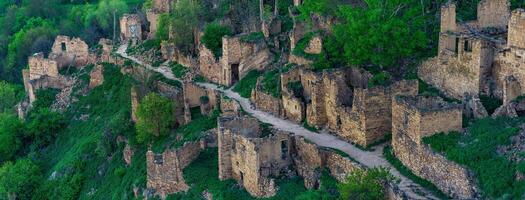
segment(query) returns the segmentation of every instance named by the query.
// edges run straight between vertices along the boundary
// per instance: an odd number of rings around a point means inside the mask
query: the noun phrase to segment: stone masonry
[[[196,142],[185,143],[184,146],[174,150],[167,150],[161,154],[156,154],[150,150],[146,153],[147,163],[147,188],[152,190],[164,200],[168,194],[184,191],[188,191],[189,187],[185,182],[183,175],[183,169],[199,156],[202,149],[200,140]]]
[[[521,8],[510,13],[510,4],[508,0],[482,0],[478,5],[478,17],[475,21],[460,23],[456,23],[456,3],[448,3],[441,8],[441,30],[439,40],[439,47],[437,56],[423,63],[420,67],[418,73],[423,80],[439,89],[448,96],[459,99],[465,99],[465,97],[476,97],[480,94],[498,97],[508,103],[520,95],[525,93],[525,79],[524,56],[525,48],[523,36],[525,24],[525,13]]]
[[[393,102],[392,111],[392,145],[395,156],[408,168],[416,175],[430,181],[445,193],[455,199],[476,199],[478,196],[476,189],[475,179],[470,171],[465,167],[448,160],[442,155],[435,152],[427,145],[422,142],[422,139],[440,132],[458,131],[462,131],[462,110],[460,105],[447,103],[438,97],[423,97],[419,96],[415,97],[397,96]]]
[[[94,62],[93,55],[89,53],[89,46],[83,41],[79,38],[71,38],[67,36],[57,36],[54,43],[52,47],[52,51],[49,55],[49,58],[56,61],[59,69],[65,66],[70,66],[81,67]]]
[[[215,83],[218,83],[226,86],[230,86],[234,84],[244,77],[250,70],[263,70],[270,64],[273,58],[265,42],[257,42],[251,43],[242,41],[241,36],[229,37],[223,37],[223,54],[219,59],[215,58],[212,52],[202,45],[199,48],[199,70],[202,76]]]
[[[135,14],[124,14],[122,18],[120,20],[120,32],[121,30],[120,37],[121,41],[131,41],[133,45],[134,44],[138,42],[142,41],[143,34],[142,29],[142,24],[141,20],[139,16]]]

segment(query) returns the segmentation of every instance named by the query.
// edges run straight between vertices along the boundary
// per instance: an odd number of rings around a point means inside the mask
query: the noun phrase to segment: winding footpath
[[[237,93],[229,89],[224,89],[220,88],[216,85],[208,83],[195,83],[198,85],[207,88],[219,91],[228,97],[236,100],[246,112],[263,122],[273,125],[274,128],[284,131],[290,132],[304,137],[320,146],[336,149],[344,152],[363,165],[370,168],[377,167],[381,167],[388,168],[391,173],[400,180],[398,187],[406,194],[409,199],[415,199],[419,200],[428,199],[438,199],[428,191],[401,174],[382,156],[384,145],[377,146],[374,151],[364,151],[351,144],[325,132],[318,133],[310,131],[299,125],[290,121],[279,118],[262,111],[254,109],[249,99],[242,97]],[[127,43],[118,48],[117,53],[123,57],[128,59],[146,68],[146,69],[160,73],[168,79],[181,81],[174,76],[170,68],[164,65],[157,68],[152,67],[150,64],[145,63],[134,57],[127,55]]]

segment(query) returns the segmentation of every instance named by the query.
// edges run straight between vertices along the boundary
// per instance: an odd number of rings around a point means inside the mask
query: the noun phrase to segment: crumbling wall
[[[57,61],[58,67],[60,68],[64,66],[68,66],[69,65],[78,67],[87,65],[90,61],[89,46],[85,42],[79,38],[71,38],[67,36],[57,36],[52,47],[52,51],[49,56],[50,59]]]
[[[262,89],[261,80],[262,82],[263,77],[259,77],[257,81],[256,86],[252,91],[250,100],[254,103],[256,109],[266,112],[270,113],[275,116],[279,117],[283,115],[283,104],[281,99],[275,97],[270,94],[265,93]]]
[[[33,80],[38,79],[43,76],[56,77],[60,76],[58,71],[59,69],[57,62],[56,61],[44,58],[44,57],[43,53],[38,53],[29,57],[28,63],[29,67],[29,80]]]
[[[446,52],[444,51],[456,52],[456,36],[449,33],[457,31],[456,14],[456,4],[451,2],[450,2],[441,7],[441,21],[440,25],[439,48],[438,55]]]
[[[197,158],[201,151],[201,147],[200,142],[191,142],[183,144],[185,145],[179,149],[171,150],[167,150],[161,154],[155,154],[150,150],[146,153],[147,163],[147,188],[154,190],[156,195],[158,195],[162,198],[165,199],[168,194],[170,194],[184,191],[188,191],[189,187],[185,182],[182,170],[190,163]]]
[[[215,57],[212,51],[207,48],[203,45],[202,45],[200,46],[199,47],[199,66],[200,74],[204,76],[204,77],[212,82],[216,83],[220,83],[223,79],[222,74],[223,76],[223,72],[220,64],[216,58]]]
[[[89,88],[92,89],[98,86],[103,84],[104,80],[104,76],[103,73],[104,69],[102,65],[96,65],[93,69],[90,74],[90,77]]]
[[[340,182],[345,182],[348,175],[352,172],[356,170],[361,170],[365,167],[358,163],[331,150],[327,151],[324,151],[324,152],[326,159],[326,166],[329,170],[332,176],[338,180]]]
[[[173,112],[173,117],[176,119],[176,123],[181,124],[185,124],[184,113],[185,112],[183,102],[184,97],[182,91],[178,88],[169,84],[160,81],[157,82],[157,86],[156,88],[159,93],[160,94],[170,99],[175,105]]]
[[[304,184],[307,189],[317,189],[321,183],[319,179],[321,175],[320,168],[323,167],[323,158],[317,145],[308,141],[302,137],[298,136],[294,136],[295,146],[295,155],[293,156],[294,164],[299,176],[302,176],[304,180]]]
[[[297,123],[302,123],[305,118],[306,113],[306,109],[304,103],[298,98],[290,94],[283,92],[282,100],[283,112],[283,117],[287,119],[291,120]]]
[[[112,55],[111,54],[113,50],[113,41],[103,38],[101,38],[98,44],[101,46],[101,51],[99,55],[99,62],[101,62],[114,63],[114,59]]]
[[[510,19],[508,25],[508,46],[523,49],[525,49],[525,39],[523,36],[523,32],[525,29],[525,10],[521,9],[518,9],[513,11]]]
[[[122,41],[126,41],[131,40],[135,43],[142,40],[143,35],[142,30],[140,17],[136,14],[124,14],[120,20],[120,37]]]
[[[493,27],[499,27],[504,28],[507,24],[510,17],[510,2],[507,0],[483,0],[479,2],[477,9],[477,21],[480,27],[480,28]]]
[[[430,181],[441,190],[450,196],[456,199],[473,199],[477,198],[476,185],[471,173],[465,167],[448,160],[443,156],[437,153],[433,152],[429,146],[421,142],[422,138],[440,132],[457,131],[461,131],[461,108],[457,105],[453,105],[446,103],[438,97],[431,98],[419,97],[407,97],[399,96],[395,98],[392,110],[393,114],[392,121],[392,145],[395,156],[408,168],[416,175]]]
[[[220,104],[220,105],[222,116],[240,116],[242,109],[240,105],[234,100],[233,100],[221,95]]]

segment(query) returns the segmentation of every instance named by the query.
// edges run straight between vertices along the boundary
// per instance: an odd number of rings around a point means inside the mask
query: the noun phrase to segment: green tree
[[[374,169],[362,170],[356,170],[350,173],[347,178],[346,182],[339,183],[337,187],[340,194],[341,199],[364,200],[369,200],[384,199],[384,182],[394,180],[394,178],[386,169],[380,168],[372,168]]]
[[[94,12],[92,17],[95,17],[97,20],[99,25],[105,30],[109,31],[112,29],[113,25],[113,17],[114,11],[118,20],[123,14],[128,12],[129,9],[128,6],[124,0],[101,0],[98,5],[97,10]]]
[[[0,112],[5,112],[12,111],[14,107],[18,100],[18,96],[19,96],[17,93],[19,89],[15,87],[15,86],[4,81],[0,81]]]
[[[5,199],[31,199],[33,193],[39,185],[43,180],[42,174],[40,168],[29,159],[21,159],[16,161],[16,163],[10,162],[5,163],[0,169],[0,198]]]
[[[150,93],[144,98],[138,107],[136,115],[137,117],[137,122],[136,126],[137,132],[137,141],[141,143],[150,139],[151,139],[151,136],[157,137],[167,135],[170,129],[175,121],[174,115],[174,111],[175,105],[167,98],[161,96],[155,93]]]
[[[63,115],[57,112],[52,111],[48,108],[43,108],[36,111],[31,112],[28,118],[27,131],[27,136],[32,139],[36,146],[47,145],[57,137],[60,130],[66,126],[66,121]]]
[[[156,35],[157,39],[161,40],[165,40],[169,39],[169,32],[170,22],[170,18],[169,14],[165,13],[164,13],[159,16],[158,20],[157,24],[158,23]]]
[[[382,68],[390,67],[398,65],[402,59],[412,56],[422,49],[426,47],[427,39],[424,31],[424,25],[425,19],[421,14],[421,7],[419,4],[409,0],[394,0],[390,1],[376,0],[366,0],[367,7],[352,7],[347,5],[339,7],[338,16],[343,22],[333,27],[333,38],[327,42],[327,50],[331,56],[342,58],[346,64],[366,66],[378,66]]]
[[[4,162],[13,158],[21,146],[21,141],[20,137],[23,132],[23,124],[17,116],[10,114],[0,113],[0,164]]]
[[[204,31],[204,35],[202,36],[201,41],[206,47],[212,51],[217,58],[221,56],[222,54],[222,39],[224,36],[231,35],[232,33],[231,29],[227,26],[223,26],[217,23],[211,23],[206,26]]]
[[[174,31],[172,34],[172,39],[176,47],[180,50],[187,53],[195,53],[194,42],[195,32],[198,27],[199,17],[201,14],[201,8],[199,3],[193,0],[180,0],[176,2],[172,15],[171,25]]]

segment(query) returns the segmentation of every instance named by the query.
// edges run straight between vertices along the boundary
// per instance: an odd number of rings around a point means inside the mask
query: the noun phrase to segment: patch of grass
[[[498,99],[498,98],[485,95],[480,95],[480,98],[481,102],[487,111],[490,116],[497,108],[498,108],[503,104],[502,100]]]
[[[509,145],[511,142],[511,138],[519,133],[519,125],[523,123],[523,119],[498,118],[500,119],[485,118],[474,122],[469,128],[468,134],[451,133],[447,134],[441,133],[423,139],[423,142],[430,145],[432,149],[442,153],[450,160],[466,166],[474,172],[478,181],[478,185],[483,192],[484,198],[495,199],[502,198],[510,196],[515,199],[521,199],[525,193],[525,180],[516,181],[515,174],[519,169],[519,164],[509,160],[506,156],[498,153],[498,147]]]
[[[318,129],[310,125],[309,124],[306,119],[302,122],[304,123],[302,124],[304,128],[310,131],[318,133],[319,131]]]
[[[180,79],[184,77],[189,70],[188,68],[180,64],[175,62],[171,62],[169,65],[171,69],[174,76]]]
[[[263,41],[265,38],[264,34],[261,32],[253,32],[248,34],[247,34],[240,37],[240,39],[242,42],[253,43],[261,41]]]
[[[412,171],[404,166],[393,154],[392,148],[389,146],[385,146],[383,150],[383,154],[386,160],[396,169],[404,176],[423,187],[432,192],[433,194],[442,199],[449,199],[445,194],[438,189],[435,185],[428,181],[419,177],[412,173]]]
[[[201,83],[207,82],[206,78],[201,75],[196,75],[193,79],[194,82]]]
[[[255,88],[257,81],[258,77],[261,76],[261,72],[260,72],[256,70],[252,70],[246,75],[234,86],[233,91],[234,91],[240,94],[240,96],[244,97],[245,98],[250,98],[252,90]]]
[[[262,84],[262,88],[264,92],[270,94],[274,97],[277,98],[281,98],[281,91],[280,82],[281,84],[280,74],[278,70],[273,70],[265,73],[263,77]]]
[[[419,80],[419,85],[418,92],[419,90],[419,95],[430,97],[432,96],[439,97],[443,98],[444,101],[451,103],[461,103],[461,101],[456,99],[450,98],[441,93],[438,89],[432,86],[420,79]]]
[[[178,81],[169,79],[163,76],[162,74],[155,72],[153,76],[152,74],[151,80],[157,80],[180,89],[182,88],[182,83]]]

